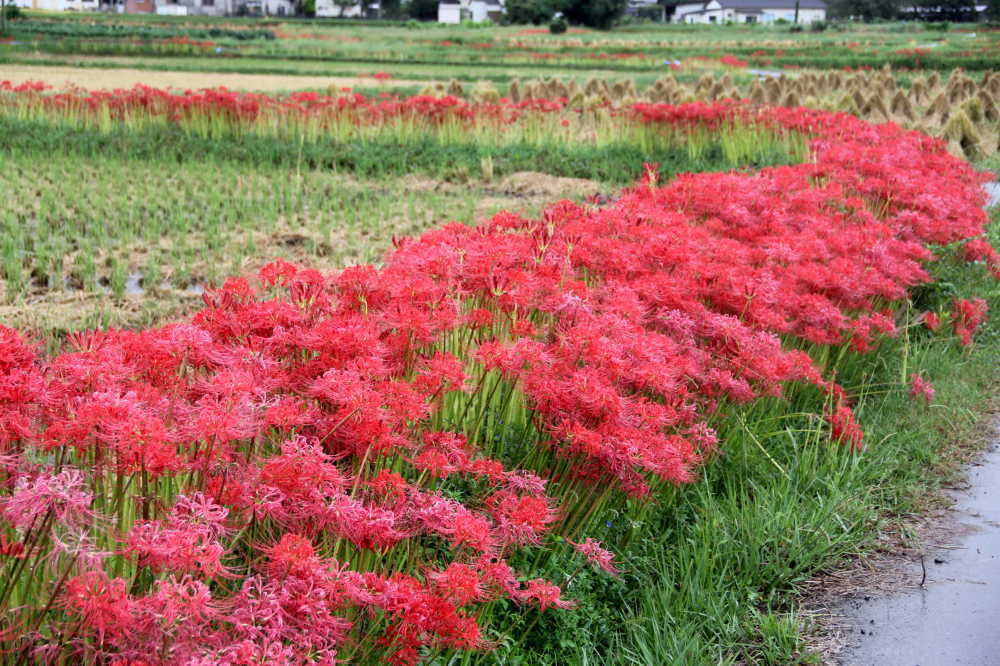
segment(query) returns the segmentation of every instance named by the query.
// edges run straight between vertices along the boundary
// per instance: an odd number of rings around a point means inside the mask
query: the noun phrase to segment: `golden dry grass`
[[[42,81],[58,89],[74,86],[90,89],[129,88],[139,83],[158,88],[193,89],[224,87],[234,90],[271,92],[323,88],[331,86],[348,87],[416,86],[422,83],[408,80],[394,80],[380,82],[370,77],[336,77],[170,71],[151,71],[128,68],[92,68],[61,66],[8,64],[0,72],[0,80],[8,80],[15,84],[31,81]]]

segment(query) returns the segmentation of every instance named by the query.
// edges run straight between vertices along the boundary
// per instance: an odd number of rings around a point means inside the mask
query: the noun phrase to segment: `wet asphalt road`
[[[850,620],[854,645],[841,655],[841,662],[847,666],[1000,666],[1000,441],[995,441],[991,448],[969,472],[969,489],[956,493],[955,519],[962,525],[962,531],[954,539],[954,547],[928,553],[925,557],[926,583],[918,588],[921,572],[919,564],[915,567],[913,586],[893,596],[852,600],[838,611]]]
[[[985,189],[990,198],[987,207],[991,207],[1000,205],[1000,182],[992,182],[984,185],[984,189]]]

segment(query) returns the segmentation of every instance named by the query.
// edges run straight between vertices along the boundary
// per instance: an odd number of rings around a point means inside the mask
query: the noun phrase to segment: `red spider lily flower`
[[[35,353],[23,339],[17,331],[0,325],[0,374],[7,374],[16,368],[25,370],[35,359]]]
[[[525,319],[517,319],[511,323],[511,332],[514,336],[521,337],[530,337],[535,335],[535,327],[531,322]]]
[[[922,320],[925,327],[931,331],[936,331],[940,327],[941,323],[940,319],[936,313],[932,312],[925,312],[922,316]]]
[[[969,262],[983,261],[996,279],[1000,279],[1000,254],[985,239],[980,238],[971,240],[963,244],[960,254],[963,259]]]
[[[509,491],[501,490],[487,498],[487,504],[490,508],[501,534],[513,544],[538,544],[542,535],[556,518],[555,514],[546,498],[535,496],[521,496]]]
[[[932,403],[935,395],[935,390],[931,382],[926,380],[918,373],[911,374],[911,385],[909,393],[911,398],[923,397],[928,404]]]
[[[103,571],[90,571],[67,580],[60,602],[67,611],[78,616],[83,627],[96,632],[101,643],[106,637],[115,638],[126,634],[133,627],[133,601],[126,592],[126,581],[120,578],[109,579]]]
[[[23,559],[25,556],[25,544],[19,541],[10,542],[9,543],[5,534],[0,534],[0,556],[9,557],[17,559]]]
[[[543,611],[551,607],[562,609],[571,608],[575,606],[574,602],[567,600],[561,599],[561,591],[559,587],[547,582],[542,579],[533,579],[525,582],[525,589],[520,592],[518,596],[522,602],[527,602],[532,601],[538,604],[539,610]]]
[[[258,273],[258,279],[266,286],[272,287],[276,285],[287,286],[291,280],[295,277],[298,269],[293,265],[281,259],[276,258],[274,261],[262,267]]]
[[[490,551],[495,543],[492,526],[486,519],[466,510],[457,512],[452,518],[449,526],[445,528],[450,536],[450,542],[453,548],[459,548],[466,546],[477,552],[484,553]]]
[[[734,56],[730,55],[724,55],[719,58],[719,62],[727,66],[740,68],[747,67],[748,63]]]
[[[858,450],[862,448],[863,440],[863,432],[856,420],[853,411],[845,405],[839,405],[827,418],[831,427],[831,437],[833,441],[839,442],[850,445],[852,449]]]
[[[206,584],[186,577],[178,579],[172,577],[156,581],[153,592],[133,599],[131,606],[132,618],[128,633],[110,638],[118,654],[127,658],[116,663],[127,664],[141,664],[152,663],[143,659],[155,654],[159,657],[154,663],[181,661],[198,664],[209,650],[218,643],[225,640],[224,636],[215,626],[222,616]]]
[[[587,560],[591,565],[604,571],[614,576],[618,576],[620,572],[615,566],[613,562],[615,556],[613,553],[603,548],[600,542],[588,537],[581,543],[576,543],[567,539],[567,542],[579,553],[585,556]]]
[[[493,322],[493,315],[489,310],[482,308],[476,308],[469,313],[467,317],[467,321],[470,326],[475,329],[483,328],[491,326]]]
[[[269,560],[266,570],[271,577],[281,579],[291,575],[299,577],[316,570],[320,563],[315,554],[315,550],[311,542],[305,537],[291,533],[284,533],[278,543],[271,547],[263,549]]]
[[[486,593],[480,573],[472,566],[455,562],[442,571],[431,571],[426,575],[437,592],[457,606],[463,606],[474,601],[480,601],[486,599]]]
[[[287,441],[281,444],[281,454],[265,460],[261,468],[260,482],[280,490],[285,497],[293,498],[302,497],[318,492],[327,495],[339,494],[345,489],[349,480],[328,454],[324,453],[318,443],[300,436]]]
[[[988,310],[987,302],[982,298],[973,300],[959,299],[953,303],[952,322],[954,333],[959,336],[961,346],[967,346],[971,343],[973,335],[981,323],[985,320]]]
[[[230,530],[223,524],[229,510],[216,504],[204,494],[196,493],[189,496],[181,496],[176,500],[169,518],[164,521],[139,521],[133,526],[126,539],[126,547],[123,552],[137,557],[140,566],[148,566],[157,571],[168,571],[181,574],[195,574],[210,578],[229,575],[230,571],[221,563],[226,550],[220,540]]]
[[[39,542],[39,561],[99,569],[108,555],[95,546],[120,537],[123,555],[155,570],[157,582],[92,580],[128,610],[116,619],[75,579],[73,608],[93,609],[93,623],[77,611],[46,614],[41,634],[77,637],[103,659],[188,663],[331,663],[363,653],[374,661],[410,663],[429,653],[486,647],[475,619],[484,604],[502,598],[564,608],[558,587],[511,568],[558,523],[561,509],[545,491],[574,484],[585,512],[589,488],[651,499],[664,486],[690,483],[720,444],[710,419],[763,398],[781,398],[790,384],[812,384],[829,399],[831,438],[857,448],[864,440],[846,395],[801,348],[847,344],[864,353],[891,335],[912,288],[930,282],[931,248],[963,244],[962,257],[991,264],[979,175],[930,138],[889,125],[874,126],[843,114],[722,102],[674,106],[645,103],[611,111],[609,123],[645,123],[677,133],[740,125],[802,135],[809,141],[809,161],[746,173],[686,174],[665,182],[649,164],[637,186],[585,206],[559,201],[534,220],[503,212],[475,228],[453,224],[395,243],[383,266],[352,267],[330,276],[275,260],[252,280],[235,279],[205,294],[203,308],[188,321],[148,330],[73,334],[60,354],[45,355],[13,331],[0,327],[0,463],[0,511],[20,532],[35,522],[57,522]],[[559,123],[568,116],[565,100],[483,103],[447,98],[305,93],[276,97],[210,89],[179,94],[142,87],[125,91],[44,95],[7,86],[2,100],[122,119],[168,118],[179,124],[219,117],[249,132],[282,119],[365,127],[395,123],[503,131],[519,122]],[[985,316],[985,302],[958,301],[951,319],[957,335],[968,341]],[[611,553],[591,539],[572,544],[592,565],[615,571]],[[523,437],[525,468],[509,467],[506,428]],[[90,494],[117,488],[119,499],[97,498],[118,516],[94,516]],[[31,645],[42,660],[66,660],[72,647]],[[382,627],[356,645],[350,619]],[[928,312],[922,322],[932,329],[941,322]],[[15,558],[19,543],[0,542]],[[912,381],[926,398],[928,381]]]
[[[56,523],[72,528],[78,528],[93,520],[94,515],[91,510],[92,494],[86,484],[86,480],[81,470],[66,468],[58,474],[41,474],[33,478],[23,476],[18,478],[9,497],[0,498],[0,514],[16,527],[25,530],[40,526],[46,516],[51,516]]]
[[[403,477],[398,473],[383,469],[368,484],[372,491],[373,498],[377,501],[387,504],[394,505],[399,503],[405,500],[408,493],[409,485]]]
[[[452,354],[438,351],[434,356],[428,359],[423,359],[420,364],[421,368],[414,381],[414,386],[418,391],[431,396],[435,396],[445,391],[460,390],[465,380],[465,376],[462,362]]]

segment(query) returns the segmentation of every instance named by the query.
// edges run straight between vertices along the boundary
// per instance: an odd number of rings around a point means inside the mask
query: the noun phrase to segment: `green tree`
[[[531,24],[538,25],[550,22],[554,14],[562,9],[562,3],[555,0],[507,0],[505,7],[507,21],[514,24]]]
[[[901,4],[901,0],[829,0],[829,10],[831,17],[844,18],[858,18],[863,20],[884,19],[892,19],[898,16]]]
[[[1000,0],[989,0],[986,12],[986,17],[991,21],[1000,21]]]
[[[382,18],[391,19],[398,19],[403,17],[403,11],[401,5],[401,0],[381,0],[380,5]]]
[[[923,18],[938,21],[970,21],[976,18],[975,0],[923,0],[917,4],[922,11]]]
[[[608,29],[623,15],[627,5],[627,0],[570,0],[563,11],[568,19],[573,22],[600,29]]]
[[[407,8],[407,12],[411,18],[424,21],[437,20],[437,14],[438,0],[409,0]]]
[[[21,17],[21,10],[16,4],[12,4],[12,0],[0,0],[0,35],[5,33],[9,22],[17,19]]]

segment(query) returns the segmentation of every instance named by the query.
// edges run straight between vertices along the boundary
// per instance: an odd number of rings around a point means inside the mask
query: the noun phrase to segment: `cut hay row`
[[[739,84],[731,72],[719,76],[708,72],[692,83],[681,83],[672,75],[663,76],[641,92],[630,78],[611,83],[603,79],[591,79],[582,85],[571,79],[567,81],[556,79],[514,81],[506,91],[500,92],[492,84],[481,83],[469,88],[454,80],[425,87],[425,94],[463,96],[478,101],[496,101],[503,97],[515,102],[533,99],[565,99],[569,108],[627,107],[638,102],[672,104],[729,99],[747,99],[755,104],[813,108],[847,112],[872,122],[893,122],[903,127],[944,138],[953,154],[973,160],[995,155],[1000,148],[1000,74],[988,70],[978,81],[957,69],[945,78],[934,72],[927,76],[915,76],[908,88],[900,87],[889,67],[878,71],[811,73],[751,80],[750,84]]]

